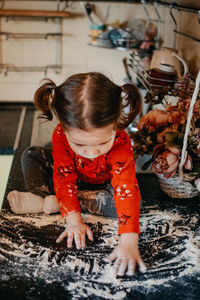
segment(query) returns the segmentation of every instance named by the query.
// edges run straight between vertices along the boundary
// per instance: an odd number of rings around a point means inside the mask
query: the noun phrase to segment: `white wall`
[[[61,58],[62,62],[62,70],[60,74],[56,74],[53,70],[48,71],[47,77],[51,78],[58,84],[65,80],[69,75],[80,72],[99,71],[107,75],[118,84],[122,84],[125,77],[125,73],[122,62],[124,56],[129,57],[129,51],[122,51],[111,49],[106,49],[89,46],[89,21],[85,15],[82,17],[70,17],[63,20],[62,29],[64,35],[62,39],[62,54]],[[51,64],[55,64],[56,41],[50,37],[48,40],[36,39],[6,39],[2,37],[0,54],[2,63],[7,63],[25,67],[30,66],[42,66]],[[34,92],[38,88],[40,80],[45,77],[44,72],[9,72],[6,77],[2,72],[0,75],[0,101],[33,101]],[[112,23],[117,20],[121,23],[131,18],[147,18],[142,5],[123,3],[109,3],[103,2],[94,5],[99,16],[105,16],[108,5],[111,5],[110,11],[110,15],[107,22]],[[38,33],[45,32],[56,32],[56,23],[49,20],[48,22],[38,21],[7,20],[1,17],[1,31]],[[56,1],[5,1],[4,9],[31,9],[56,10]],[[160,14],[164,22],[161,27],[161,34],[165,41],[164,46],[173,46],[173,37],[172,33],[173,25],[169,16],[169,8],[158,7]],[[84,14],[84,11],[79,2],[69,2],[69,10],[73,13],[79,13]],[[147,6],[151,17],[155,19],[156,15],[153,6]],[[61,8],[64,3],[61,2]]]

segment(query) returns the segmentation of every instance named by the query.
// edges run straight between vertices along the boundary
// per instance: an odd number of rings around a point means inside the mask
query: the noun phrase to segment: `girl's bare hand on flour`
[[[120,240],[119,244],[106,259],[106,261],[115,261],[113,267],[116,274],[117,275],[122,276],[126,273],[128,275],[134,275],[135,271],[136,264],[140,265],[139,266],[139,271],[144,272],[146,271],[146,267],[140,255],[138,248],[138,234],[136,233],[124,233],[126,234],[122,234]]]
[[[92,231],[89,226],[84,223],[82,219],[81,214],[77,212],[71,214],[66,217],[66,227],[64,232],[60,235],[56,241],[58,243],[62,241],[66,236],[67,238],[67,247],[72,247],[73,239],[75,242],[76,248],[79,249],[84,249],[85,247],[85,236],[87,235],[90,240],[93,241],[93,235]]]

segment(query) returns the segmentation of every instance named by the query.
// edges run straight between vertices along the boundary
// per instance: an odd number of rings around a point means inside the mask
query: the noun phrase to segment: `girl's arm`
[[[89,226],[86,225],[83,221],[80,213],[78,212],[72,212],[72,213],[65,217],[66,221],[66,227],[64,232],[60,235],[56,241],[58,243],[62,241],[66,236],[67,238],[67,247],[72,247],[72,244],[74,240],[77,249],[84,249],[85,247],[85,236],[87,235],[90,240],[93,241],[93,234]]]
[[[58,237],[57,242],[61,242],[67,236],[67,246],[71,247],[74,240],[77,249],[84,248],[85,246],[85,235],[87,235],[90,240],[93,240],[93,235],[91,230],[83,221],[80,212],[81,211],[78,198],[77,189],[77,182],[76,184],[77,176],[72,151],[69,146],[65,136],[62,129],[59,124],[54,131],[53,136],[53,148],[54,170],[53,178],[54,182],[54,187],[57,199],[59,204],[61,215],[66,221],[66,227],[63,233]]]
[[[64,217],[73,212],[79,212],[81,211],[78,198],[77,189],[77,175],[74,163],[73,153],[69,146],[65,135],[60,125],[58,125],[54,130],[52,142],[53,142],[53,158],[54,162],[53,171],[53,177],[55,194],[59,204],[61,216]]]
[[[115,260],[115,270],[118,275],[123,275],[127,269],[127,274],[133,275],[135,269],[135,265],[138,264],[142,272],[146,268],[140,256],[138,246],[138,235],[140,232],[139,224],[140,206],[140,193],[135,172],[135,163],[133,159],[133,151],[129,136],[124,131],[120,132],[117,140],[110,154],[110,162],[112,171],[112,178],[111,183],[113,187],[113,194],[115,201],[116,210],[118,215],[118,232],[120,236],[120,241],[118,246],[116,247],[108,258],[110,260]]]
[[[126,273],[128,275],[133,275],[135,272],[135,268],[137,263],[139,265],[139,269],[142,273],[146,271],[146,267],[140,255],[138,248],[138,234],[136,233],[126,233],[121,235],[119,244],[106,259],[108,261],[114,261],[115,259],[114,267],[115,273],[120,276],[122,276]]]
[[[140,233],[139,223],[140,209],[140,193],[135,171],[135,162],[133,158],[133,150],[129,136],[126,132],[122,131],[119,135],[109,155],[109,160],[112,176],[111,182],[113,189],[113,194],[115,202],[116,211],[118,216],[118,232],[121,236],[121,234],[133,232]]]

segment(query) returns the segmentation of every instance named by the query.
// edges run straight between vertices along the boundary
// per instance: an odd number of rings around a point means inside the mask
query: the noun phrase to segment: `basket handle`
[[[186,127],[183,142],[183,146],[181,154],[181,160],[179,166],[179,181],[181,182],[183,178],[183,166],[186,160],[187,156],[187,144],[188,138],[193,112],[194,105],[196,101],[199,92],[200,82],[200,70],[196,78],[195,87],[190,104],[189,110],[188,111],[188,115]]]

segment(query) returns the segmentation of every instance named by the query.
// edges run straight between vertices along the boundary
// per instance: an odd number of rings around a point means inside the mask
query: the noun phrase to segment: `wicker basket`
[[[181,161],[180,161],[178,174],[170,178],[164,178],[164,176],[160,174],[156,174],[159,180],[161,189],[168,195],[173,198],[191,198],[195,197],[200,193],[192,182],[185,178],[184,179],[183,167],[186,160],[187,154],[187,147],[188,137],[190,129],[193,112],[194,105],[198,97],[200,86],[200,70],[199,72],[196,79],[196,80],[194,93],[193,93],[188,112],[187,121],[185,132],[184,134],[183,145],[181,153]]]
[[[164,176],[160,174],[156,174],[158,178],[160,185],[161,189],[169,196],[173,198],[191,198],[196,197],[199,193],[199,192],[195,186],[190,181],[183,179],[180,183],[179,177],[178,175],[170,178],[164,178]]]

